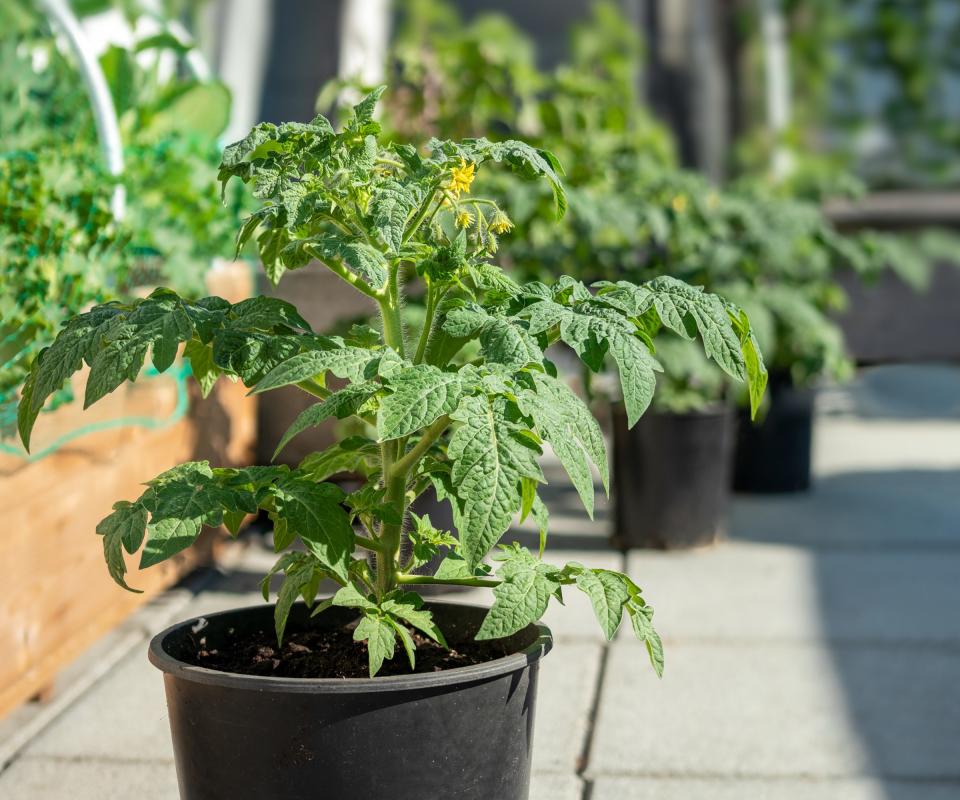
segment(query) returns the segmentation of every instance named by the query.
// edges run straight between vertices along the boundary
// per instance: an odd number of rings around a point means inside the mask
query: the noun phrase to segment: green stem
[[[380,542],[374,539],[368,538],[361,535],[355,535],[355,543],[359,546],[378,553],[384,550],[384,545]]]
[[[321,385],[314,379],[307,379],[297,383],[296,386],[306,392],[320,399],[325,399],[333,393],[328,389]]]
[[[443,585],[477,587],[497,587],[501,582],[499,579],[491,578],[485,578],[439,579],[431,576],[411,575],[400,574],[396,576],[396,583],[403,585]]]
[[[413,363],[418,364],[422,362],[430,336],[432,330],[437,301],[434,288],[431,282],[427,288],[426,311],[426,315],[420,335]]]
[[[380,293],[372,287],[365,281],[347,269],[342,263],[330,259],[322,262],[333,272],[346,282],[365,295],[371,298],[379,301],[381,297]]]
[[[419,441],[404,455],[391,466],[388,474],[391,479],[403,477],[405,479],[410,470],[414,467],[421,457],[443,433],[451,422],[449,415],[443,415],[425,429]]]
[[[426,197],[417,214],[413,219],[410,228],[403,234],[402,241],[407,242],[419,228],[427,215],[428,211],[436,193],[436,189],[432,189]],[[436,208],[433,212],[436,213]]]

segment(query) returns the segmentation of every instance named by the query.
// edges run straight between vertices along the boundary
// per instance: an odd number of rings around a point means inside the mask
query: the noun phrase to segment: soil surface
[[[275,633],[272,628],[251,633],[237,634],[233,640],[216,648],[209,647],[205,637],[199,638],[194,656],[183,659],[195,665],[219,671],[262,676],[300,678],[369,678],[368,656],[365,643],[353,641],[354,624],[332,629],[287,630],[282,647],[278,647]],[[411,634],[416,644],[416,667],[414,673],[429,673],[487,662],[508,655],[507,648],[501,641],[482,641],[450,642],[451,649],[447,650],[411,628]],[[398,639],[394,658],[384,663],[377,677],[411,674],[410,665],[403,647]]]

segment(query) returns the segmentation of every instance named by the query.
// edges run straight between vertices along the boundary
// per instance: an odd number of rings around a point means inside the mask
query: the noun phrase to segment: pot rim
[[[148,659],[159,670],[176,678],[201,684],[256,691],[281,691],[294,694],[331,694],[400,691],[444,687],[490,679],[517,671],[540,660],[552,649],[553,641],[550,629],[539,621],[526,626],[536,628],[537,636],[531,644],[518,652],[479,664],[428,673],[367,678],[298,678],[261,676],[215,670],[186,663],[167,653],[163,646],[164,640],[171,635],[202,620],[210,620],[246,612],[261,612],[265,608],[272,608],[274,603],[239,607],[195,617],[175,623],[152,637],[148,650]],[[486,607],[467,603],[428,601],[428,605],[439,605],[486,610]]]

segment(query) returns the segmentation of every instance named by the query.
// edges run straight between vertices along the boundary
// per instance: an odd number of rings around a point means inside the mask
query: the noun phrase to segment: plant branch
[[[431,281],[427,288],[426,314],[414,358],[414,364],[418,364],[422,362],[432,330],[435,312],[437,305],[437,299],[434,287]]]
[[[436,187],[429,192],[411,223],[410,227],[403,235],[402,240],[404,243],[408,241],[420,227],[428,212],[431,204],[436,194]],[[437,213],[435,208],[434,213]]]
[[[404,476],[413,468],[421,457],[443,433],[451,422],[449,415],[443,415],[425,429],[419,441],[404,455],[391,466],[389,474],[391,478]]]
[[[353,273],[344,266],[343,263],[332,259],[328,259],[322,261],[328,268],[346,282],[365,295],[371,298],[379,301],[381,297],[380,293],[361,278]]]
[[[327,399],[332,393],[328,388],[320,385],[315,379],[307,379],[294,384],[299,388],[311,395],[321,399]]]
[[[383,544],[377,540],[359,535],[355,535],[355,543],[359,546],[377,553],[383,552],[384,548]]]

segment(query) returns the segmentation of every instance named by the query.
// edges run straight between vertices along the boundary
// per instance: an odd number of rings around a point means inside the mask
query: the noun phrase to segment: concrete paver
[[[960,789],[957,784],[938,782],[918,782],[880,781],[869,779],[851,779],[829,780],[806,779],[772,780],[767,779],[749,780],[690,779],[684,778],[654,779],[602,778],[595,783],[590,800],[955,800]]]
[[[646,590],[666,645],[666,674],[661,682],[651,673],[644,650],[626,630],[610,645],[603,640],[586,598],[568,588],[565,608],[553,605],[546,618],[556,637],[555,651],[543,662],[535,734],[532,800],[949,800],[960,797],[960,518],[960,424],[957,397],[943,388],[960,387],[960,369],[911,374],[931,391],[917,399],[878,372],[820,398],[815,454],[816,484],[809,494],[736,499],[732,510],[729,542],[685,553],[636,552],[627,559],[607,548],[609,508],[599,493],[596,520],[590,523],[556,463],[546,464],[552,498],[548,560],[628,570]],[[26,709],[0,728],[0,755],[19,753],[0,775],[0,800],[110,799],[175,800],[177,794],[161,677],[145,659],[146,637],[172,620],[260,602],[258,580],[276,556],[255,545],[229,566],[227,576],[172,592],[130,621],[120,635],[125,646],[102,676],[78,682],[77,699],[54,706],[59,714],[34,736],[44,718]],[[450,599],[489,604],[489,591],[452,593]],[[528,522],[519,535],[525,545],[537,547]]]

